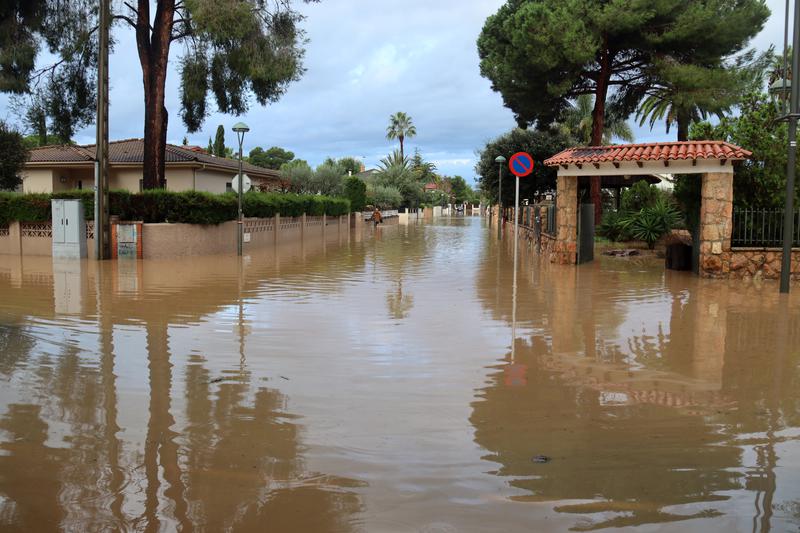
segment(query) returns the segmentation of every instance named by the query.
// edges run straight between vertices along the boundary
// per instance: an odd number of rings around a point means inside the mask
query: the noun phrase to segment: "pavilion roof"
[[[740,147],[724,141],[689,141],[667,142],[569,148],[544,161],[544,165],[551,166],[591,163],[608,163],[685,160],[743,160],[749,158],[753,153]]]

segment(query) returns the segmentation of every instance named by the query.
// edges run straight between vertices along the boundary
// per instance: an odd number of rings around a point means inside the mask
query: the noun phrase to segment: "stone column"
[[[13,255],[22,256],[22,237],[21,222],[17,221],[10,221],[8,226],[9,232],[9,239],[11,243],[11,248]]]
[[[557,198],[556,203],[557,207],[556,234],[557,239],[551,257],[551,262],[562,264],[577,264],[577,224],[578,178],[573,176],[566,176],[558,175],[557,180]]]
[[[720,173],[707,173],[703,175],[702,180],[700,223],[700,255],[699,259],[700,267],[700,275],[706,277],[716,277],[728,274],[731,245],[733,197],[733,173],[729,172]]]

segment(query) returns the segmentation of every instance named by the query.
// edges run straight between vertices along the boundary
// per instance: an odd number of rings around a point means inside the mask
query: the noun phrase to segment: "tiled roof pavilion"
[[[625,163],[629,166],[634,162],[640,169],[646,165],[654,168],[653,163],[660,163],[661,172],[670,172],[662,167],[669,167],[671,162],[688,162],[695,167],[698,162],[709,162],[716,161],[722,164],[728,161],[734,162],[746,159],[753,155],[749,151],[724,141],[684,141],[682,142],[666,142],[620,145],[569,148],[544,161],[546,166],[559,166],[565,169],[572,165],[580,168],[584,165],[590,165],[598,169],[601,164],[612,164],[616,168]]]

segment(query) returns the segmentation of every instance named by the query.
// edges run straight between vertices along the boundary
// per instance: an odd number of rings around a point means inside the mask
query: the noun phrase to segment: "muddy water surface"
[[[49,259],[0,257],[0,530],[7,531],[416,531],[556,531],[629,527],[649,531],[797,531],[800,519],[800,286],[790,298],[778,298],[776,286],[700,280],[683,273],[665,272],[659,261],[606,258],[578,268],[555,267],[522,255],[513,343],[511,250],[475,217],[433,225],[382,227],[359,242],[272,249],[242,259],[222,257],[160,262],[54,263]]]

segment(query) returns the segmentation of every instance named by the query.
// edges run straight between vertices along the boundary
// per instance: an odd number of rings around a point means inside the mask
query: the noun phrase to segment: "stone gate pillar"
[[[699,257],[700,275],[704,277],[716,277],[727,273],[731,248],[733,196],[733,172],[721,172],[703,174],[702,181],[699,237],[700,252]]]
[[[556,203],[557,207],[556,222],[556,239],[550,261],[560,264],[577,264],[577,222],[578,178],[573,176],[566,176],[558,175],[557,180],[557,194]]]

